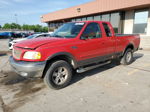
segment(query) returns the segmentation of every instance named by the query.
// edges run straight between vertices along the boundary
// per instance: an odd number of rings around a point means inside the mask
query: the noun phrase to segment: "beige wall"
[[[132,34],[133,33],[133,29],[134,17],[134,10],[129,10],[131,11],[126,11],[125,15],[124,28],[124,33],[127,34]],[[149,10],[149,15],[147,27],[147,34],[145,35],[141,35],[144,36],[150,36],[150,7]]]
[[[149,10],[149,16],[148,21],[147,32],[147,36],[150,36],[150,7]]]
[[[126,11],[125,15],[124,28],[124,34],[132,34],[133,30],[134,14],[134,10],[129,10],[131,11]]]

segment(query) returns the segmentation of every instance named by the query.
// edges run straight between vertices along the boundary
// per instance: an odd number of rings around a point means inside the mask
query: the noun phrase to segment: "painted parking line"
[[[146,70],[141,68],[130,66],[128,67],[133,68],[135,69],[131,71],[127,73],[129,74],[127,75],[131,75],[141,70],[141,71],[145,71],[150,72],[149,70]],[[148,64],[145,64],[141,67],[149,67],[150,66],[149,62]]]
[[[136,69],[135,69],[133,70],[129,72],[128,71],[128,75],[132,75],[140,70]]]

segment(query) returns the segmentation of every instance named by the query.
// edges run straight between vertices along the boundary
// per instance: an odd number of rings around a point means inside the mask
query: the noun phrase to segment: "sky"
[[[67,8],[81,4],[91,1],[93,0],[0,0],[0,25],[4,25],[6,23],[10,23],[14,22],[22,25],[23,24],[31,24],[29,25],[35,24],[39,24],[44,26],[46,25],[45,23],[41,23],[40,18],[42,15],[47,13],[52,12],[66,8]]]

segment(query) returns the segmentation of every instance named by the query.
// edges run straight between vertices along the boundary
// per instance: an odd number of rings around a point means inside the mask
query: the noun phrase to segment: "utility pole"
[[[17,25],[18,24],[17,15],[18,14],[13,15],[15,16],[16,24]],[[18,25],[17,28],[18,30]]]
[[[18,14],[13,15],[15,16],[16,24],[18,24],[17,15]]]

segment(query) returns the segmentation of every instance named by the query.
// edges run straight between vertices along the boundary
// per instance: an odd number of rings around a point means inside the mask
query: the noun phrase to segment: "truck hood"
[[[17,43],[14,45],[17,47],[29,49],[35,49],[43,45],[56,42],[62,40],[64,40],[64,38],[57,38],[53,37],[49,37],[47,38],[38,38],[25,40]]]

